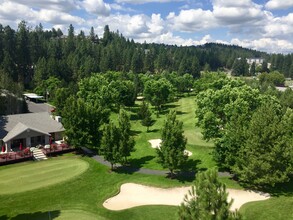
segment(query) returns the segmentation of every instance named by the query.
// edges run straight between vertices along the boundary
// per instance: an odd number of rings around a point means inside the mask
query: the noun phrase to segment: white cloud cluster
[[[191,9],[189,10],[181,10],[178,16],[177,17],[174,13],[170,13],[167,17],[172,27],[176,30],[188,32],[201,31],[201,30],[210,29],[216,26],[216,22],[212,12],[208,10],[205,11],[201,9]]]
[[[81,25],[85,23],[85,19],[79,16],[73,15],[72,11],[79,10],[85,10],[90,13],[97,15],[105,16],[109,15],[110,11],[110,4],[105,4],[103,0],[41,0],[43,1],[35,0],[29,0],[25,1],[21,0],[0,0],[0,23],[3,22],[8,25],[15,26],[21,20],[26,20],[32,25],[40,23],[47,23],[52,25],[73,24],[77,25]]]
[[[184,0],[115,0],[115,2],[120,3],[136,4],[140,4],[153,3],[164,3],[173,2],[177,2],[186,1]]]
[[[286,9],[291,8],[293,7],[293,0],[270,0],[266,3],[265,7],[270,10]]]
[[[87,12],[99,15],[103,15],[108,16],[110,13],[110,9],[111,11],[110,5],[103,2],[105,1],[102,0],[83,0],[85,1],[81,2],[81,5]]]

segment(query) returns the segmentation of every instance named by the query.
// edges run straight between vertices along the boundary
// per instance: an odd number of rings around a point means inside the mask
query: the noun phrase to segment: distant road
[[[28,107],[29,112],[33,113],[44,112],[52,112],[50,111],[54,108],[52,106],[46,103],[37,103],[29,101],[27,101]]]

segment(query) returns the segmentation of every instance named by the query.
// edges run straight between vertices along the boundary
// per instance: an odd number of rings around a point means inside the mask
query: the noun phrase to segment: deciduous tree
[[[131,138],[131,126],[129,117],[126,112],[125,110],[121,109],[118,118],[118,127],[120,132],[119,141],[119,150],[122,160],[121,162],[124,164],[128,163],[127,162],[127,157],[131,156],[130,155],[134,150],[135,141],[134,140],[132,136]]]
[[[105,125],[102,136],[101,143],[100,153],[104,156],[105,159],[111,163],[111,170],[113,170],[113,166],[117,163],[121,161],[121,155],[119,149],[120,132],[118,128],[111,122],[109,124]]]
[[[159,149],[157,149],[158,161],[164,168],[168,168],[172,178],[174,175],[174,171],[179,168],[184,164],[187,159],[187,155],[185,155],[184,151],[186,148],[187,139],[183,134],[183,123],[177,120],[175,111],[171,111],[167,116],[163,126],[161,134],[162,136],[162,143]]]

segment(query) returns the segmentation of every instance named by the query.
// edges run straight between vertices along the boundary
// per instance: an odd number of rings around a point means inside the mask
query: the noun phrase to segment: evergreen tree
[[[289,176],[293,171],[293,152],[292,131],[293,117],[292,110],[288,110],[286,115],[282,117],[280,105],[271,103],[265,103],[254,113],[250,122],[243,147],[241,148],[233,170],[237,175],[240,180],[254,186],[260,187],[273,186],[277,183],[282,183],[289,180]]]
[[[167,116],[166,122],[165,120],[161,133],[162,137],[162,143],[159,149],[157,149],[158,161],[165,168],[169,168],[171,177],[175,176],[174,175],[174,171],[179,168],[184,164],[187,159],[187,157],[184,152],[186,148],[187,139],[183,136],[183,123],[177,120],[175,111],[171,111]]]
[[[253,62],[250,67],[250,76],[255,76],[256,70],[256,66],[255,62]]]
[[[17,51],[17,57],[18,81],[20,83],[22,83],[27,86],[30,81],[32,80],[31,61],[30,51],[29,46],[30,46],[29,41],[29,31],[27,25],[25,21],[21,21],[18,26],[17,39],[16,49]]]
[[[140,119],[141,119],[141,123],[142,125],[147,127],[147,132],[149,131],[149,127],[153,125],[154,124],[154,120],[153,122],[151,115],[152,117],[152,114],[147,103],[144,101],[143,101],[138,114]]]
[[[209,170],[205,172],[198,173],[196,177],[195,184],[185,197],[184,202],[180,205],[178,213],[180,220],[236,220],[240,220],[241,218],[240,214],[236,211],[237,212],[231,212],[230,210],[233,200],[228,203],[228,194],[226,191],[226,186],[218,180],[218,174],[216,170]]]

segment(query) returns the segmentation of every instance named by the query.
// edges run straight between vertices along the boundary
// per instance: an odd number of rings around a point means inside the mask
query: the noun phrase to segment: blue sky
[[[25,0],[0,0],[0,23],[17,29],[17,24],[22,20],[27,21],[28,25],[33,28],[41,22],[46,29],[59,28],[66,34],[69,24],[73,24],[77,35],[82,29],[87,35],[92,25],[98,35],[102,36],[104,27],[107,23],[112,31],[119,30],[125,37],[133,39],[138,42],[150,42],[181,45],[198,45],[210,42],[216,42],[236,45],[272,53],[293,53],[293,0]]]

